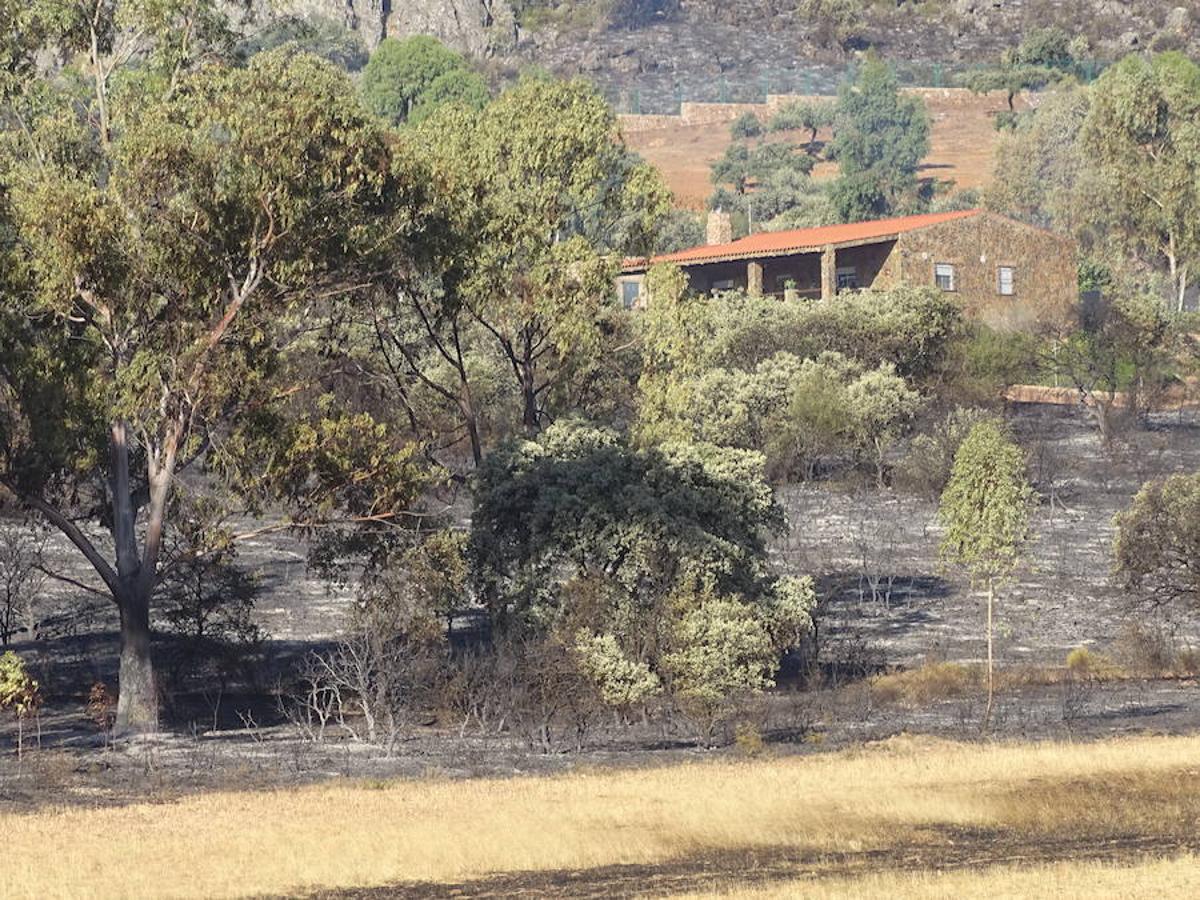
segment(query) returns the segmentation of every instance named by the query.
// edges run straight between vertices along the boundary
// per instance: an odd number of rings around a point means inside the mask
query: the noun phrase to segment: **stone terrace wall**
[[[622,132],[626,134],[660,130],[684,126],[728,123],[749,111],[765,121],[783,106],[794,101],[819,101],[832,102],[832,96],[816,94],[768,94],[765,102],[740,102],[718,103],[685,101],[680,104],[679,115],[622,113],[618,117]],[[926,101],[934,97],[944,100],[954,100],[973,101],[976,95],[964,88],[905,88],[902,93],[919,96]]]

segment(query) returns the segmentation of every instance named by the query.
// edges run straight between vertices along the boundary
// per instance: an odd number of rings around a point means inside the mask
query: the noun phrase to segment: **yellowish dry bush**
[[[492,873],[589,868],[618,863],[654,863],[713,851],[752,848],[850,852],[938,840],[936,828],[1018,828],[1026,833],[1105,834],[1115,831],[1152,834],[1200,819],[1200,737],[1144,738],[1088,744],[980,745],[903,737],[848,751],[801,758],[706,762],[653,769],[590,772],[556,777],[327,785],[262,793],[211,793],[168,803],[91,810],[69,809],[0,816],[4,855],[4,897],[208,897],[295,893],[306,888],[377,885],[395,881],[468,879]]]
[[[933,662],[919,667],[878,676],[871,681],[871,688],[874,696],[882,702],[922,706],[934,701],[960,697],[975,692],[982,685],[981,674],[978,669],[952,662]]]

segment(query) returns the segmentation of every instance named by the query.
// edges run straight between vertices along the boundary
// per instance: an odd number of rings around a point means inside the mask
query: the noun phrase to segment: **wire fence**
[[[764,103],[770,95],[801,95],[834,96],[840,84],[857,79],[858,66],[852,62],[841,66],[819,64],[762,71],[757,74],[692,75],[683,77],[673,73],[643,73],[604,85],[602,89],[613,107],[620,113],[678,115],[683,102],[718,103]],[[979,67],[933,63],[892,64],[900,84],[906,87],[938,88],[960,86],[965,76]],[[1091,83],[1103,68],[1097,60],[1084,60],[1077,63],[1074,74],[1082,83]]]

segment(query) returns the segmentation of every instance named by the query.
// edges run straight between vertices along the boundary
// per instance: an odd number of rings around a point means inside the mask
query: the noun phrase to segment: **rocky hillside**
[[[912,83],[937,84],[951,79],[954,72],[996,57],[1032,27],[1058,25],[1087,45],[1087,53],[1102,62],[1135,48],[1200,50],[1200,2],[1189,0],[1185,6],[1162,0],[403,0],[276,0],[272,8],[339,21],[358,32],[370,47],[384,36],[429,33],[464,51],[507,67],[536,64],[557,72],[590,76],[627,109],[663,111],[680,100],[752,100],[764,94],[829,89],[855,55],[871,47],[897,64]]]

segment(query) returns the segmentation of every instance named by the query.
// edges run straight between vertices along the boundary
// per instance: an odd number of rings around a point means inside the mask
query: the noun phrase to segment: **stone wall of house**
[[[899,260],[895,252],[895,242],[865,244],[858,246],[838,248],[835,252],[835,269],[854,266],[858,285],[862,288],[889,286],[899,282]]]
[[[954,265],[955,291],[968,313],[999,329],[1026,329],[1066,322],[1073,314],[1077,299],[1076,249],[1069,239],[989,213],[901,234],[875,286],[882,288],[901,282],[911,285],[935,284],[934,266],[939,262]],[[1014,294],[999,294],[998,270],[1002,265],[1014,268]]]

